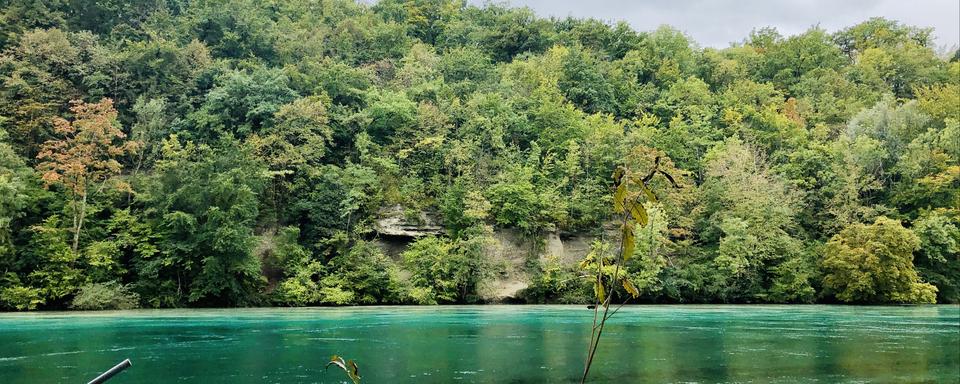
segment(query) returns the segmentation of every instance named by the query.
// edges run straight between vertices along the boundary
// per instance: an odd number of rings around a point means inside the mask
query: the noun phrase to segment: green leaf
[[[588,256],[581,260],[578,266],[580,270],[581,269],[585,269],[592,263],[592,259],[588,253]]]
[[[625,174],[624,169],[623,167],[618,166],[615,170],[613,177],[614,181],[614,185],[618,186],[622,184],[622,179]]]
[[[658,200],[654,193],[652,191],[646,184],[642,183],[640,184],[641,188],[648,201],[656,203]]]

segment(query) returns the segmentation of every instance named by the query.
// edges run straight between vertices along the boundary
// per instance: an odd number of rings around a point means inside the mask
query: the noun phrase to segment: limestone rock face
[[[406,212],[402,206],[398,205],[391,207],[387,207],[380,210],[375,225],[376,232],[381,235],[413,238],[417,238],[430,235],[438,235],[443,233],[443,228],[438,224],[438,220],[432,215],[425,212],[418,212],[412,217]]]
[[[552,255],[559,258],[564,265],[572,265],[577,263],[583,259],[589,252],[594,237],[583,234],[570,234],[562,236],[555,232],[545,234],[546,248],[538,255],[542,259]]]
[[[500,228],[494,230],[492,244],[487,247],[486,255],[492,262],[503,266],[503,270],[497,278],[490,282],[483,293],[485,299],[494,302],[513,302],[518,298],[521,291],[529,286],[530,277],[528,272],[529,260],[542,260],[552,255],[558,257],[564,265],[573,265],[579,262],[590,250],[590,245],[593,240],[592,236],[580,234],[561,235],[555,232],[548,232],[533,238],[525,238],[517,230]]]
[[[500,269],[498,276],[486,284],[480,292],[485,300],[492,302],[511,302],[518,298],[520,292],[529,286],[530,277],[528,271],[529,261],[543,260],[550,256],[556,256],[566,265],[573,265],[580,261],[590,250],[591,243],[595,236],[585,234],[549,232],[531,238],[522,236],[519,231],[508,228],[494,228],[492,234],[492,241],[485,247],[485,257]],[[378,235],[374,242],[389,256],[398,260],[403,251],[419,237],[444,234],[444,230],[436,216],[426,212],[418,212],[411,214],[398,205],[381,209],[375,224],[375,229]]]

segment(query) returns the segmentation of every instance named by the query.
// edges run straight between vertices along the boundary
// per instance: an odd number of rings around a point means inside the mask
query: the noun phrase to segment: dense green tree
[[[332,129],[328,123],[327,106],[330,102],[321,96],[313,96],[299,99],[282,107],[275,113],[275,124],[262,130],[259,134],[252,135],[248,140],[253,147],[256,155],[268,166],[273,175],[273,184],[264,198],[272,201],[270,209],[279,221],[288,202],[295,173],[304,172],[308,168],[320,165],[323,158],[332,139]]]
[[[5,119],[0,120],[10,139],[20,153],[32,158],[38,153],[41,144],[52,137],[53,127],[50,120],[60,115],[68,101],[81,96],[76,86],[77,70],[82,64],[80,51],[70,39],[75,36],[59,29],[42,30],[38,29],[27,32],[20,37],[18,45],[7,49],[0,57],[0,78],[3,84],[0,102]]]
[[[38,179],[31,168],[27,167],[23,159],[18,156],[10,145],[5,142],[4,133],[0,130],[0,269],[3,273],[0,277],[0,308],[20,310],[35,309],[46,301],[39,289],[25,283],[18,272],[34,265],[26,265],[22,257],[26,247],[17,247],[16,238],[24,229],[26,215],[39,200],[40,190]]]
[[[440,59],[439,66],[445,82],[455,88],[459,94],[467,95],[477,90],[481,84],[487,83],[493,78],[495,68],[492,63],[490,57],[475,47],[466,46],[452,48],[445,52]]]
[[[53,28],[61,26],[66,22],[64,18],[64,1],[60,0],[12,0],[5,3],[0,15],[0,50],[17,41],[25,31],[37,28]]]
[[[454,20],[446,26],[443,33],[438,39],[438,45],[444,46],[465,45],[469,42],[478,43],[496,62],[504,62],[509,61],[519,54],[527,52],[538,53],[550,47],[555,33],[553,26],[546,20],[537,18],[532,10],[528,8],[510,8],[500,5],[489,5],[482,9],[470,7],[464,10],[461,17]]]
[[[897,46],[906,43],[914,43],[924,47],[932,44],[932,30],[928,28],[920,28],[903,25],[895,21],[878,17],[874,17],[866,21],[836,33],[834,39],[844,52],[851,55],[872,48]]]
[[[31,298],[26,305],[34,307],[38,304],[54,305],[64,305],[73,293],[86,282],[86,277],[83,272],[83,260],[82,255],[72,250],[69,242],[70,234],[61,224],[59,216],[54,215],[49,217],[40,224],[32,226],[30,230],[32,235],[20,262],[25,264],[20,269],[26,269],[25,286],[32,288],[18,293],[19,299],[6,299],[18,306],[25,305],[23,295]]]
[[[197,126],[197,138],[212,142],[224,135],[231,135],[238,138],[244,138],[274,124],[274,114],[278,112],[282,106],[296,99],[297,95],[288,85],[288,79],[280,70],[258,68],[249,73],[242,71],[231,71],[218,77],[215,87],[207,94],[203,106],[190,117]]]
[[[443,32],[447,25],[463,7],[463,2],[456,0],[426,0],[406,1],[387,0],[378,2],[372,9],[385,18],[408,26],[408,34],[430,44],[435,44],[437,39]]]
[[[409,133],[416,121],[417,105],[402,93],[389,92],[375,93],[371,94],[370,99],[367,103],[368,107],[364,112],[363,116],[367,121],[367,132],[377,144],[388,144],[393,137]]]
[[[957,216],[956,211],[938,210],[924,213],[914,224],[913,230],[920,240],[920,248],[916,254],[915,263],[922,279],[938,287],[937,297],[939,302],[955,303],[960,302],[960,223]]]
[[[335,257],[328,262],[327,267],[331,273],[324,277],[320,282],[320,303],[341,305],[346,304],[375,304],[398,303],[406,301],[406,288],[399,276],[400,272],[394,262],[383,254],[381,250],[372,243],[361,241],[352,245],[349,249]]]
[[[274,245],[263,259],[264,266],[268,279],[273,278],[277,285],[272,294],[272,300],[278,304],[294,306],[300,306],[318,303],[321,298],[317,281],[324,271],[322,264],[312,258],[311,252],[299,244],[300,230],[295,227],[283,227],[278,230],[275,236],[271,238]]]
[[[9,144],[5,142],[5,133],[0,130],[0,265],[5,266],[8,270],[14,259],[13,238],[16,222],[25,214],[29,204],[33,203],[31,189],[36,189],[35,176],[32,169],[26,166],[24,160],[17,155]]]
[[[565,97],[582,110],[589,113],[600,112],[612,113],[619,110],[612,85],[603,72],[599,61],[594,59],[590,53],[581,49],[576,49],[567,54],[563,62],[563,76],[558,83],[559,88],[564,92]]]
[[[652,139],[654,146],[662,149],[684,169],[696,170],[698,177],[702,177],[702,164],[700,160],[708,150],[722,140],[724,136],[713,121],[717,116],[718,105],[715,100],[716,96],[710,92],[706,83],[695,77],[690,77],[675,82],[662,93],[655,106],[656,113],[664,123]]]
[[[197,39],[212,49],[217,56],[238,59],[252,57],[272,58],[275,53],[274,41],[279,37],[273,7],[260,7],[254,0],[213,0],[200,2],[184,7],[182,21],[167,27],[171,30],[163,31],[174,35]],[[162,12],[157,16],[165,16]]]
[[[213,64],[209,48],[197,40],[181,45],[173,41],[162,39],[130,42],[117,54],[117,70],[101,75],[109,77],[111,82],[117,83],[115,95],[129,103],[139,98],[152,99],[162,99],[168,97],[178,113],[187,112],[183,109],[199,99],[196,89],[202,76]]]
[[[706,178],[703,184],[706,216],[701,231],[703,240],[715,236],[718,246],[716,256],[713,262],[716,267],[716,288],[720,296],[729,300],[765,300],[773,284],[777,286],[779,299],[783,301],[812,301],[813,293],[809,280],[803,281],[803,276],[796,276],[785,263],[803,258],[803,243],[797,238],[796,215],[799,196],[781,178],[771,174],[756,150],[736,140],[730,140],[712,150],[707,156]],[[783,292],[785,287],[790,287],[797,291]],[[781,279],[795,280],[802,279],[798,282],[785,282]]]
[[[846,59],[829,34],[821,28],[812,28],[802,34],[788,37],[784,39],[777,34],[761,33],[752,37],[748,44],[755,48],[763,51],[757,71],[757,79],[765,81],[771,81],[780,86],[786,88],[793,85],[806,74],[817,69],[827,68],[836,69],[846,64]]]
[[[178,137],[172,136],[164,142],[163,157],[157,163],[154,177],[151,181],[146,213],[159,231],[159,254],[150,256],[148,269],[155,278],[151,283],[161,288],[175,288],[173,292],[164,290],[154,295],[177,295],[178,303],[195,303],[207,305],[251,305],[259,302],[259,290],[263,280],[260,274],[260,262],[252,253],[254,242],[253,226],[258,215],[258,194],[262,191],[264,180],[263,166],[253,158],[249,149],[227,142],[217,149],[189,142],[181,143]],[[177,286],[169,287],[165,281],[177,281]]]
[[[133,107],[133,111],[136,116],[135,121],[131,127],[130,139],[140,144],[133,152],[131,161],[133,168],[133,173],[137,174],[142,168],[151,166],[160,155],[162,141],[171,133],[172,118],[169,114],[169,104],[163,99],[150,99],[138,98]]]
[[[490,268],[481,251],[483,236],[473,228],[469,232],[478,238],[470,239],[465,237],[453,240],[436,237],[426,237],[413,242],[402,255],[405,264],[413,274],[411,282],[415,287],[424,288],[426,293],[420,296],[419,301],[431,303],[460,303],[476,301],[478,288],[482,283],[488,269]]]

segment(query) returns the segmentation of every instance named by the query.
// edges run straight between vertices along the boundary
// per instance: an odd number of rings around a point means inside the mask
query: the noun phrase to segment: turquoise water
[[[517,383],[572,382],[580,377],[592,312],[581,306],[453,306],[280,309],[152,310],[114,312],[0,313],[0,383],[83,383],[125,358],[131,358],[133,366],[108,383],[340,383],[344,378],[340,372],[322,370],[331,354],[340,354],[358,361],[365,383]],[[807,306],[634,306],[623,309],[607,328],[594,370],[596,382],[641,383],[735,383],[903,383],[907,382],[960,383],[960,306],[883,307]]]

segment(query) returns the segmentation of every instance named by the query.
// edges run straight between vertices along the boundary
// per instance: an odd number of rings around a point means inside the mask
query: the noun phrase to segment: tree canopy
[[[649,32],[592,19],[538,17],[529,9],[493,4],[474,6],[458,0],[383,0],[374,4],[352,1],[152,0],[127,2],[3,1],[0,17],[0,308],[9,309],[417,303],[470,303],[483,301],[493,280],[519,271],[530,286],[515,299],[531,302],[582,302],[591,288],[574,266],[544,246],[546,237],[586,236],[608,243],[614,191],[609,177],[619,166],[639,170],[656,162],[677,180],[652,180],[657,202],[644,205],[650,223],[632,234],[638,243],[624,271],[643,302],[806,302],[905,303],[960,300],[960,55],[937,53],[929,29],[877,17],[835,32],[815,27],[791,37],[765,27],[724,49],[703,48],[679,30],[666,26]],[[399,212],[406,222],[440,228],[394,251],[385,248],[378,222],[389,212]],[[526,259],[509,266],[497,258],[496,239],[508,232],[528,243]]]

